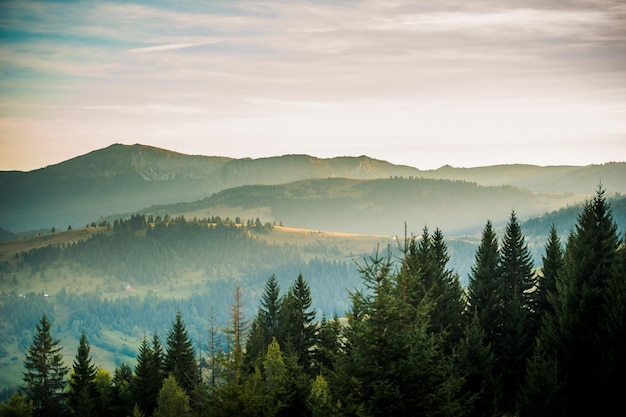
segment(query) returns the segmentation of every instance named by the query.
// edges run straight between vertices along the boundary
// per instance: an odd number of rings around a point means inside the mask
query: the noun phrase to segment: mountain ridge
[[[398,177],[468,181],[487,186],[511,185],[535,192],[568,192],[590,195],[601,182],[609,192],[626,193],[626,163],[617,162],[603,165],[542,167],[531,165],[503,165],[473,168],[457,168],[445,166],[435,170],[424,171],[405,165],[398,165],[365,156],[341,156],[330,158],[319,158],[303,154],[291,154],[253,159],[249,158],[238,159],[222,156],[189,155],[142,144],[126,145],[117,143],[34,171],[0,171],[0,226],[14,232],[53,227],[61,228],[71,224],[80,225],[114,214],[131,212],[154,205],[196,201],[231,188],[247,185],[276,185],[314,178],[386,179]]]

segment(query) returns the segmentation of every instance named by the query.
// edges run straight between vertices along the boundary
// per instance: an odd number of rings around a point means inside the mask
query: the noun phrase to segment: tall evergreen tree
[[[550,315],[554,313],[549,300],[550,294],[555,294],[556,290],[556,284],[557,278],[563,268],[564,258],[563,248],[554,223],[551,227],[549,236],[545,246],[545,253],[542,257],[542,268],[541,275],[538,281],[537,290],[537,310],[540,316]],[[537,336],[539,328],[533,333]]]
[[[493,228],[492,222],[488,220],[483,230],[480,244],[475,255],[475,261],[471,269],[468,284],[468,310],[471,315],[476,314],[481,327],[484,331],[487,342],[492,344],[495,338],[500,332],[500,317],[502,313],[502,305],[500,297],[498,274],[500,259],[497,236]]]
[[[154,355],[153,351],[146,337],[144,337],[138,349],[136,360],[135,374],[131,384],[131,390],[135,404],[137,404],[139,409],[144,415],[148,416],[152,415],[157,403],[157,398],[162,382],[162,374],[155,364]]]
[[[623,273],[623,251],[609,205],[604,195],[604,190],[600,187],[592,200],[586,202],[566,245],[563,269],[556,279],[556,293],[549,297],[554,313],[547,316],[541,331],[536,357],[529,366],[529,373],[535,377],[532,381],[527,381],[527,392],[536,392],[530,384],[545,384],[553,394],[551,408],[564,416],[606,415],[621,406],[621,391],[624,385],[626,370],[624,324],[626,317],[626,279]],[[523,401],[528,407],[521,411],[526,415],[534,415],[533,401]]]
[[[0,417],[32,417],[33,413],[32,406],[32,401],[26,401],[26,397],[19,392],[15,392],[8,400],[9,401],[0,403]]]
[[[267,280],[264,291],[260,301],[261,305],[250,327],[249,336],[246,345],[246,359],[248,371],[253,372],[255,363],[262,359],[265,355],[267,347],[274,338],[278,337],[279,327],[280,308],[281,304],[280,297],[280,289],[276,277],[273,273]]]
[[[134,403],[131,389],[131,385],[133,378],[133,373],[131,368],[127,363],[122,363],[121,365],[115,368],[112,384],[111,403],[111,415],[114,417],[125,417],[132,414]]]
[[[92,363],[92,359],[90,355],[90,345],[84,331],[79,341],[79,344],[73,365],[73,371],[70,376],[69,383],[69,390],[67,400],[69,408],[73,415],[86,417],[99,415],[97,400],[98,393],[96,387],[95,380],[97,371],[96,366]]]
[[[492,354],[495,345],[502,335],[502,326],[503,304],[499,277],[500,261],[500,252],[498,246],[498,239],[491,221],[488,220],[482,232],[481,241],[475,255],[475,260],[470,272],[467,291],[468,307],[467,311],[469,321],[476,320],[483,333],[485,345],[490,346]],[[502,395],[502,390],[499,376],[496,372],[495,363],[496,359],[494,355],[493,372],[495,383],[486,385],[485,390],[493,390],[492,392],[486,391],[482,393],[480,397],[498,401],[494,406],[499,411]]]
[[[401,280],[403,274],[393,275],[391,260],[375,255],[361,269],[366,291],[353,294],[353,313],[349,315],[348,342],[348,353],[340,362],[339,375],[352,383],[338,387],[340,395],[350,413],[373,416],[392,415],[458,415],[463,411],[458,397],[460,382],[449,356],[443,354],[441,333],[432,333],[429,318],[432,307],[431,301],[426,296],[416,307],[401,295],[407,293],[400,287],[408,285],[406,280]]]
[[[174,376],[172,375],[165,379],[157,399],[157,406],[154,413],[154,417],[189,417],[192,415],[189,403],[189,397],[182,388],[178,385]]]
[[[456,365],[463,377],[462,395],[467,407],[466,413],[467,417],[487,417],[497,415],[497,408],[499,392],[496,388],[497,380],[494,375],[494,369],[495,359],[490,344],[486,343],[485,334],[479,323],[476,312],[464,331],[464,335],[454,355]]]
[[[68,368],[63,363],[62,347],[58,346],[60,340],[51,338],[51,324],[45,313],[36,327],[36,331],[32,342],[27,351],[24,363],[25,371],[23,375],[24,384],[22,388],[26,395],[27,399],[33,403],[33,416],[38,417],[56,417],[64,414],[64,389],[66,384],[65,376],[68,372]]]
[[[496,359],[496,368],[500,375],[503,391],[503,406],[505,411],[514,412],[516,405],[516,398],[520,383],[524,377],[527,359],[531,356],[535,335],[530,332],[536,328],[538,320],[534,287],[536,283],[532,259],[518,220],[515,211],[512,211],[505,233],[502,244],[499,272],[500,288],[500,297],[502,301],[501,334],[495,341],[493,346]]]
[[[296,280],[282,299],[280,323],[280,331],[278,341],[281,346],[285,346],[284,350],[288,354],[293,354],[298,358],[298,362],[307,373],[312,371],[311,353],[312,349],[316,342],[315,337],[316,329],[313,323],[315,315],[315,311],[311,308],[312,302],[309,285],[300,273]]]
[[[187,331],[180,312],[177,312],[176,317],[168,334],[166,342],[167,346],[167,350],[164,369],[166,374],[174,376],[179,386],[184,389],[187,394],[191,393],[196,385],[199,381],[199,374],[192,342],[189,338]]]

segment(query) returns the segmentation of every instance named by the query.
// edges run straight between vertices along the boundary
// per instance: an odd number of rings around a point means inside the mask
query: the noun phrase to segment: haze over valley
[[[317,317],[346,314],[347,291],[360,286],[359,265],[377,249],[398,258],[405,238],[442,230],[450,255],[450,266],[465,286],[484,224],[489,219],[501,233],[513,210],[522,221],[535,264],[539,266],[549,227],[555,224],[564,240],[572,228],[580,206],[601,183],[611,199],[620,230],[626,225],[626,183],[626,163],[585,166],[550,166],[508,165],[463,169],[446,166],[436,170],[424,171],[362,156],[323,159],[301,154],[254,159],[186,155],[148,146],[115,144],[36,171],[0,173],[0,217],[4,243],[0,243],[3,308],[11,324],[2,329],[5,335],[0,365],[7,371],[1,383],[6,387],[19,383],[20,357],[31,329],[42,310],[49,312],[69,344],[87,327],[96,357],[110,368],[122,362],[133,362],[134,348],[144,332],[163,328],[177,309],[188,313],[187,322],[191,331],[201,335],[211,306],[220,322],[226,323],[233,286],[241,284],[247,301],[246,314],[253,315],[266,278],[274,274],[285,289],[299,273],[309,281]],[[146,315],[143,307],[132,314],[130,302],[162,310],[161,317]],[[165,218],[176,223],[157,236]],[[202,232],[202,224],[214,224],[214,234]],[[133,325],[114,312],[118,310],[133,320]],[[123,234],[124,226],[134,231],[132,235]],[[38,301],[45,294],[45,306]]]

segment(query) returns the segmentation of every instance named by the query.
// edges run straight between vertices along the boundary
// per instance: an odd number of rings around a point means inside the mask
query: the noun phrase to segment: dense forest
[[[515,211],[510,216],[504,235],[499,240],[490,221],[485,224],[466,288],[460,285],[458,274],[449,267],[449,253],[441,231],[425,229],[420,237],[406,236],[398,257],[383,248],[364,258],[357,267],[361,282],[347,295],[349,307],[345,317],[320,317],[312,307],[312,291],[303,273],[286,287],[272,274],[268,275],[258,306],[252,315],[245,313],[242,286],[235,285],[226,310],[227,325],[217,326],[214,311],[177,311],[165,320],[162,311],[152,310],[155,320],[171,323],[168,328],[144,336],[136,354],[136,366],[121,362],[111,374],[92,361],[90,340],[83,330],[72,363],[60,348],[48,310],[35,319],[35,332],[27,343],[22,387],[0,406],[0,416],[375,416],[425,415],[430,416],[573,416],[606,415],[619,408],[626,375],[626,250],[601,187],[576,216],[576,224],[564,243],[553,226],[544,247],[541,270],[534,269],[531,256]],[[185,319],[201,314],[207,321],[206,339],[195,348]],[[158,231],[129,225],[112,225],[129,233],[153,233],[158,248]],[[70,256],[68,248],[45,257]]]

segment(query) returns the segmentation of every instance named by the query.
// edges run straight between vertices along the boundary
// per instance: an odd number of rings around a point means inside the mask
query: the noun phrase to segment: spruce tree
[[[70,376],[69,382],[68,405],[73,415],[86,417],[98,415],[100,410],[97,406],[97,399],[98,393],[96,387],[95,381],[97,370],[90,355],[90,345],[84,332],[82,332],[79,344],[73,365],[73,371]]]
[[[348,354],[339,362],[341,378],[351,383],[339,387],[339,397],[347,402],[346,407],[352,413],[374,416],[403,415],[458,415],[462,410],[458,397],[461,382],[456,374],[449,356],[443,353],[441,334],[432,332],[429,317],[433,305],[427,296],[416,307],[401,295],[406,292],[400,287],[407,285],[407,280],[401,280],[403,274],[393,275],[391,261],[377,255],[360,268],[366,290],[353,294],[353,312],[359,313],[349,315],[349,327],[346,333],[348,340]]]
[[[65,376],[68,372],[68,368],[63,363],[62,347],[58,346],[60,340],[51,338],[51,323],[44,313],[37,327],[32,343],[27,350],[24,366],[26,370],[23,374],[24,384],[22,388],[26,395],[28,401],[32,401],[33,407],[33,416],[38,417],[56,417],[64,414],[64,390],[66,385]]]
[[[164,381],[157,399],[157,406],[154,413],[154,417],[189,417],[192,415],[190,406],[189,405],[189,397],[183,389],[178,385],[174,376],[170,374]]]
[[[300,273],[296,280],[282,299],[281,307],[280,326],[280,331],[278,341],[280,345],[285,347],[284,350],[287,354],[292,354],[296,356],[298,360],[298,364],[302,366],[304,371],[308,373],[312,371],[311,350],[316,342],[315,336],[316,330],[313,321],[315,315],[315,311],[311,309],[312,302],[309,285]]]
[[[480,244],[475,255],[475,261],[470,273],[467,292],[468,304],[467,314],[470,315],[468,320],[476,320],[484,335],[484,344],[490,346],[492,354],[495,345],[502,336],[502,326],[503,304],[499,278],[500,254],[497,236],[489,219],[483,230]],[[502,389],[499,383],[500,379],[495,367],[496,358],[494,357],[493,375],[496,382],[485,386],[486,390],[491,388],[492,392],[487,391],[481,394],[481,398],[486,398],[490,401],[494,399],[498,400],[498,408],[502,397]]]
[[[545,246],[545,253],[542,257],[542,268],[541,275],[538,280],[537,289],[537,309],[538,313],[541,317],[553,314],[553,310],[549,301],[550,296],[555,294],[556,290],[556,284],[557,278],[561,271],[564,263],[563,256],[564,258],[563,248],[554,223],[551,227],[548,239]],[[537,336],[539,328],[533,333]]]
[[[493,345],[496,361],[496,368],[500,375],[503,391],[503,406],[505,411],[514,412],[516,405],[516,397],[519,384],[523,379],[526,367],[526,362],[531,355],[538,321],[534,287],[536,283],[532,259],[518,220],[514,210],[508,222],[502,244],[499,272],[500,287],[502,304],[502,316],[501,320],[502,332]]]
[[[475,255],[475,261],[469,276],[468,287],[468,310],[471,315],[476,314],[480,325],[484,332],[488,343],[493,343],[496,337],[500,332],[500,317],[502,313],[502,304],[500,298],[499,281],[498,276],[499,272],[500,255],[497,237],[492,225],[488,220],[483,230],[480,244]]]
[[[467,326],[463,336],[454,356],[457,367],[463,377],[463,382],[461,390],[466,407],[465,413],[466,417],[480,417],[496,415],[498,400],[497,380],[494,375],[495,358],[490,345],[486,341],[485,334],[479,323],[476,313]]]
[[[26,401],[26,397],[19,392],[15,392],[8,400],[9,401],[0,403],[0,417],[32,417],[33,413],[32,406],[32,401]]]
[[[266,283],[257,314],[250,327],[248,339],[246,343],[246,362],[249,374],[254,371],[254,364],[264,357],[267,347],[274,338],[278,337],[279,327],[280,307],[281,303],[280,298],[280,289],[276,277],[273,273],[268,279]]]
[[[187,394],[191,393],[198,382],[200,378],[198,368],[192,343],[189,337],[180,312],[177,312],[176,317],[168,334],[166,342],[167,350],[164,367],[165,374],[174,376],[179,386],[184,389]]]
[[[549,297],[554,313],[547,316],[541,331],[536,357],[529,366],[529,373],[534,376],[534,380],[527,380],[527,392],[534,392],[532,384],[545,384],[553,392],[551,408],[563,416],[606,415],[621,406],[621,391],[624,385],[626,340],[624,336],[624,322],[626,318],[626,287],[623,265],[623,251],[609,205],[604,195],[604,190],[600,187],[594,197],[586,203],[566,244],[563,269],[556,279],[556,291],[553,297]],[[531,405],[521,412],[526,415],[534,415],[533,402],[524,400],[525,405]]]
[[[137,362],[135,369],[135,374],[131,384],[131,391],[133,395],[134,401],[144,415],[148,416],[152,415],[157,403],[157,398],[162,382],[162,374],[155,364],[154,355],[153,351],[146,337],[144,337],[138,349],[138,353],[136,358]]]
[[[133,377],[133,373],[131,368],[127,363],[122,363],[121,365],[115,368],[112,384],[111,403],[111,411],[113,416],[128,416],[132,414],[134,403],[131,388]]]

